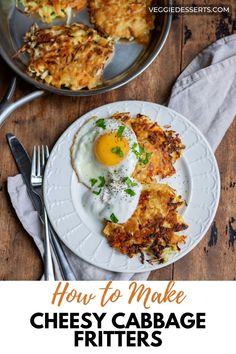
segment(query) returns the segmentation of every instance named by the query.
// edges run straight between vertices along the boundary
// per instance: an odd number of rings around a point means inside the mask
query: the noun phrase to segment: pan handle
[[[12,98],[15,91],[16,85],[16,77],[12,77],[14,78],[11,78],[9,85],[3,97],[0,102],[0,109],[6,104],[10,102]]]
[[[0,128],[11,114],[13,112],[20,107],[29,102],[35,99],[40,97],[46,93],[43,91],[38,90],[31,93],[25,96],[14,102],[11,102],[11,99],[14,93],[16,85],[16,77],[12,78],[10,82],[6,92],[4,96],[0,102]]]

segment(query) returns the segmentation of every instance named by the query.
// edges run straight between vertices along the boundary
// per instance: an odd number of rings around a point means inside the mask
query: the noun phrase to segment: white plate
[[[44,193],[45,202],[50,220],[58,235],[65,244],[77,255],[90,263],[99,267],[118,272],[142,272],[157,269],[168,265],[178,260],[192,250],[202,238],[212,222],[217,209],[220,193],[220,178],[217,163],[213,153],[207,141],[194,125],[181,115],[165,107],[153,103],[138,101],[124,101],[113,103],[97,108],[78,119],[64,132],[52,150],[45,172]],[[182,157],[175,165],[177,173],[173,176],[161,181],[166,182],[178,191],[187,202],[187,207],[182,211],[185,221],[190,227],[184,232],[187,236],[186,244],[181,247],[181,251],[171,256],[167,263],[151,265],[147,262],[141,264],[139,256],[130,258],[117,252],[110,247],[101,232],[102,224],[89,216],[82,206],[81,199],[85,189],[78,181],[70,163],[70,149],[75,133],[84,122],[93,116],[100,118],[108,117],[117,111],[122,112],[129,112],[133,115],[140,113],[148,116],[162,126],[168,125],[179,134],[186,148]]]

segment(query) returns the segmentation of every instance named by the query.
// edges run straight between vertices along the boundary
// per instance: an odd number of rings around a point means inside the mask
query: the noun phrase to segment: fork
[[[42,188],[44,171],[47,160],[49,156],[49,151],[48,146],[44,146],[38,147],[34,146],[33,153],[32,161],[31,178],[31,183],[33,190],[40,198],[43,209],[43,217],[45,229],[45,277],[50,277],[50,280],[53,280],[52,277],[55,278],[52,272],[53,271],[51,254],[50,243],[53,248],[54,253],[57,259],[61,272],[62,276],[64,280],[76,280],[76,277],[68,261],[63,249],[51,224],[48,218],[46,209],[44,205],[43,198],[43,192]]]
[[[41,200],[42,206],[42,215],[44,223],[44,252],[45,280],[55,280],[53,266],[51,251],[50,246],[50,240],[48,220],[46,209],[43,203],[42,192],[43,175],[45,166],[45,163],[49,156],[49,151],[47,146],[38,147],[34,146],[33,153],[31,169],[31,183],[34,193],[38,195]]]

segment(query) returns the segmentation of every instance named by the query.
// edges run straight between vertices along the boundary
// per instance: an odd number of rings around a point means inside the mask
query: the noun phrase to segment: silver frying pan
[[[0,54],[14,72],[40,90],[36,91],[22,99],[21,104],[40,96],[46,91],[58,94],[70,96],[89,96],[107,92],[126,84],[144,71],[155,59],[161,50],[168,36],[171,24],[171,14],[158,15],[156,21],[156,26],[149,44],[144,46],[135,42],[119,41],[116,45],[115,54],[112,60],[106,68],[103,77],[103,84],[97,88],[89,90],[85,89],[77,91],[73,91],[66,89],[59,89],[43,83],[31,77],[26,74],[27,55],[14,56],[23,43],[23,36],[29,29],[32,24],[36,22],[41,28],[46,26],[38,19],[31,16],[27,16],[16,9],[15,0],[0,0]],[[85,9],[77,14],[73,19],[73,22],[81,22],[90,26],[88,11]],[[8,102],[7,107],[4,118],[1,113],[2,107],[0,113],[0,124],[12,110],[13,108]],[[62,24],[62,21],[54,21],[54,24]],[[165,0],[169,5],[172,4],[172,0]]]

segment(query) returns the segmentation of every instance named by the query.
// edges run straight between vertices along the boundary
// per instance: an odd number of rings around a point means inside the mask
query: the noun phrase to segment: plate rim
[[[217,161],[214,153],[209,143],[201,131],[189,120],[184,116],[176,111],[166,106],[153,102],[146,101],[140,100],[121,100],[96,107],[77,118],[75,120],[60,136],[57,140],[52,149],[50,155],[53,153],[61,139],[75,126],[79,123],[77,122],[86,115],[92,114],[92,112],[101,108],[110,107],[114,105],[122,104],[125,105],[134,103],[135,104],[153,105],[155,106],[169,111],[173,114],[179,117],[197,132],[204,142],[210,154],[215,167],[216,175],[213,175],[216,177],[217,193],[217,197],[215,200],[214,208],[212,210],[212,214],[207,223],[199,238],[188,248],[182,252],[179,253],[179,258],[173,261],[168,261],[162,264],[158,264],[158,268],[153,265],[153,270],[152,268],[143,270],[144,269],[127,270],[123,269],[119,271],[105,266],[95,264],[77,254],[71,249],[69,244],[58,234],[58,236],[63,243],[73,252],[73,254],[80,258],[84,261],[94,266],[108,271],[126,273],[142,273],[150,271],[154,271],[168,266],[177,262],[193,250],[200,242],[205,236],[209,229],[209,228],[213,221],[217,211],[219,204],[220,197],[221,193],[221,181],[219,169]],[[45,206],[48,211],[45,192],[46,181],[44,180],[43,188],[44,194]],[[48,174],[49,164],[47,164],[45,170],[45,177]],[[48,216],[51,223],[53,226],[53,223],[48,212]]]

